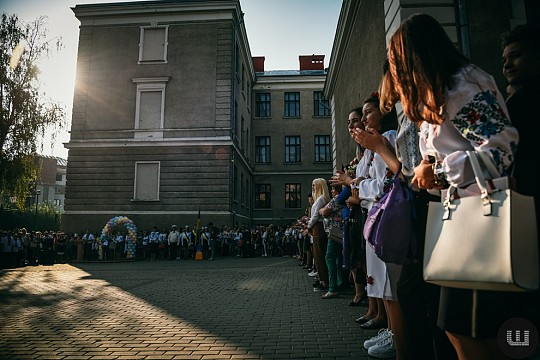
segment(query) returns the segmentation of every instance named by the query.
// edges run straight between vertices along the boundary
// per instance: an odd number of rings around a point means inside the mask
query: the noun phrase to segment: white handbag
[[[443,196],[443,202],[429,202],[424,255],[424,280],[442,286],[469,289],[505,291],[523,291],[539,289],[539,279],[538,238],[534,202],[533,197],[522,195],[506,186],[510,183],[503,178],[486,182],[475,151],[467,151],[476,180],[476,185],[480,194],[463,197],[453,196],[455,188],[448,189],[449,196]],[[482,156],[481,159],[488,169],[494,166]],[[493,184],[498,184],[499,188],[492,188]]]

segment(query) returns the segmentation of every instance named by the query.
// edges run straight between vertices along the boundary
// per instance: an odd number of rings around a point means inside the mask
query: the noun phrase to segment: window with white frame
[[[139,49],[139,64],[146,63],[162,63],[167,62],[168,29],[168,26],[153,26],[151,27],[141,27]]]
[[[160,166],[160,162],[136,162],[135,167],[134,200],[143,201],[155,201],[159,200]]]
[[[162,129],[164,125],[165,93],[166,85],[168,81],[168,77],[163,78],[134,78],[133,80],[137,85],[135,120],[135,129],[144,130],[151,130]]]

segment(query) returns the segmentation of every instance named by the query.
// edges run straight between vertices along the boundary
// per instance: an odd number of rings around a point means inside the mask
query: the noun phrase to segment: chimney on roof
[[[252,56],[252,61],[255,72],[264,72],[264,65],[265,57],[263,56],[254,56],[253,58]]]
[[[312,54],[314,55],[300,55],[299,58],[300,66],[300,70],[324,70],[324,59],[325,55],[316,55]]]

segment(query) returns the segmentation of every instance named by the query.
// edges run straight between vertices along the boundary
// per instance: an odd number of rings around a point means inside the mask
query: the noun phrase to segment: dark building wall
[[[501,58],[502,54],[501,43],[501,35],[510,30],[511,4],[509,0],[466,0],[467,17],[469,25],[470,49],[471,61],[479,66],[494,77],[500,90],[505,94],[505,82],[502,72],[502,63]]]
[[[377,0],[361,1],[356,12],[350,33],[345,35],[346,43],[343,59],[339,59],[340,66],[337,73],[333,96],[335,106],[334,110],[337,148],[336,155],[336,163],[339,169],[342,163],[347,164],[356,154],[356,145],[348,133],[347,124],[348,115],[352,109],[358,106],[362,106],[364,100],[373,92],[377,91],[382,73],[382,65],[386,56],[383,2]]]

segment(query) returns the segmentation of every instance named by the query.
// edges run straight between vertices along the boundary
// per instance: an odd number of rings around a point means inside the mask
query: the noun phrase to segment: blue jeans
[[[328,241],[327,250],[325,258],[328,269],[328,275],[329,285],[328,292],[336,292],[342,284],[341,270],[343,261],[343,256],[342,252],[343,248],[342,245],[335,241],[329,239]]]

